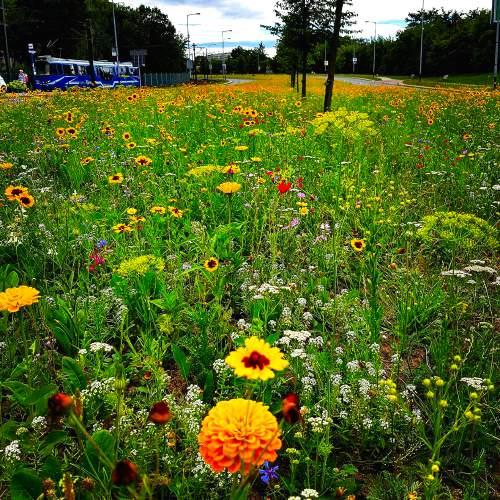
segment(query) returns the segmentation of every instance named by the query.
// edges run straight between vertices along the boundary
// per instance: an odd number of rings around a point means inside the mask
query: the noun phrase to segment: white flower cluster
[[[111,377],[101,381],[97,380],[91,382],[87,389],[82,390],[81,393],[83,398],[90,397],[96,397],[105,395],[114,392],[114,386],[115,378]]]
[[[460,382],[462,382],[469,386],[478,391],[482,389],[483,387],[483,379],[478,377],[464,377],[460,379]]]
[[[40,434],[45,431],[47,424],[46,418],[43,416],[35,416],[30,424],[35,432]]]
[[[90,344],[89,348],[91,352],[97,352],[101,351],[110,352],[114,350],[113,346],[106,343],[98,342],[94,342]]]
[[[289,347],[294,341],[302,346],[306,345],[309,340],[311,336],[310,332],[306,330],[298,331],[289,330],[285,330],[281,339],[279,339],[276,343]]]
[[[327,411],[323,409],[321,416],[314,417],[314,416],[307,417],[306,421],[311,427],[312,432],[319,433],[324,431],[328,427],[332,424],[332,419],[328,415]]]
[[[305,489],[301,492],[301,495],[304,499],[309,500],[313,498],[319,498],[319,494],[316,490],[309,488]]]
[[[226,363],[224,359],[216,359],[213,364],[213,368],[217,375],[221,375],[229,372],[230,368]]]
[[[16,462],[20,460],[21,458],[21,451],[18,440],[14,440],[2,450],[6,460],[9,462]]]

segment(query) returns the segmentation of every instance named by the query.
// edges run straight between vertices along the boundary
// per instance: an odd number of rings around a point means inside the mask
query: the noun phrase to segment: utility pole
[[[422,0],[421,22],[420,46],[420,51],[419,72],[419,81],[421,81],[422,77],[423,55],[423,48],[424,26],[424,4],[425,0]]]
[[[226,79],[226,73],[225,62],[224,43],[224,33],[232,32],[232,30],[224,30],[220,33],[222,34],[222,70],[224,82]]]
[[[2,20],[4,36],[4,40],[5,50],[4,55],[7,74],[8,81],[12,80],[11,79],[11,72],[10,59],[8,43],[6,16],[4,2],[4,0],[1,0],[2,16]]]
[[[187,51],[188,49],[187,59],[189,62],[190,58],[190,43],[189,24],[189,17],[191,16],[195,16],[200,15],[199,11],[198,13],[190,13],[186,15],[186,19],[187,35]]]
[[[365,21],[365,22],[374,24],[374,29],[373,48],[373,63],[372,67],[373,79],[375,79],[376,69],[376,47],[377,27],[377,22],[375,21]]]
[[[194,72],[195,82],[197,82],[197,76],[196,59],[196,44],[194,43],[192,44],[193,50],[193,58]]]
[[[498,66],[499,50],[500,26],[500,20],[499,18],[496,22],[496,35],[494,63],[493,82],[493,89],[496,90],[497,88]],[[500,13],[496,14],[500,16]]]
[[[94,63],[94,54],[93,33],[92,26],[90,17],[88,17],[86,21],[87,44],[90,76],[91,83],[92,87],[96,87],[96,79]]]
[[[118,42],[117,31],[116,21],[115,14],[115,7],[114,0],[112,0],[112,12],[114,31],[115,48],[116,62],[116,68],[118,79],[119,81],[120,77],[119,56]]]
[[[324,55],[324,66],[325,74],[327,73],[328,69],[327,51],[327,41],[325,38]]]

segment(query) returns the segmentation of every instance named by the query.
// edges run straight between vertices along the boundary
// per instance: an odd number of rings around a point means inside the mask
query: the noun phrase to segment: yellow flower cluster
[[[116,271],[118,275],[125,277],[133,275],[137,275],[141,276],[145,274],[149,271],[159,271],[163,270],[165,263],[162,258],[151,255],[144,255],[123,261],[118,267]]]
[[[315,119],[311,122],[314,128],[314,135],[321,135],[328,131],[334,130],[340,132],[345,136],[352,139],[361,136],[374,135],[376,132],[373,126],[373,122],[369,119],[369,115],[367,113],[355,111],[350,111],[342,107],[335,111],[323,113],[318,113]]]

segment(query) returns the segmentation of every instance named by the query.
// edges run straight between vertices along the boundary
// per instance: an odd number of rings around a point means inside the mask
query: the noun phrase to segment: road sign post
[[[496,24],[495,49],[494,58],[493,81],[493,88],[495,91],[497,87],[498,71],[498,63],[499,49],[500,27],[500,0],[493,0],[492,5],[492,22]]]

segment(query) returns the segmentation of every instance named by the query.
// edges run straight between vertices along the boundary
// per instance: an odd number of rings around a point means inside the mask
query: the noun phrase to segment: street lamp
[[[373,65],[372,70],[374,80],[375,78],[376,58],[376,47],[377,27],[377,22],[375,21],[365,21],[365,23],[370,23],[374,24],[374,29],[373,48]]]
[[[186,15],[186,19],[187,35],[187,41],[188,57],[188,61],[190,58],[190,44],[189,25],[189,17],[191,16],[195,16],[200,15],[199,11],[198,13],[190,13]]]
[[[419,73],[419,81],[421,81],[422,77],[423,55],[423,47],[424,25],[424,4],[425,0],[422,0],[421,22],[421,26],[420,47],[420,52]]]
[[[119,55],[118,42],[117,31],[115,13],[115,7],[114,0],[112,0],[112,13],[113,21],[114,33],[115,49],[116,63],[117,69],[116,67],[117,72],[118,80],[120,79]]]
[[[224,34],[227,33],[232,32],[232,30],[230,28],[229,30],[225,30],[221,31],[222,39],[222,68],[223,78],[225,81],[225,73],[226,75],[225,67],[225,63],[224,44]]]

